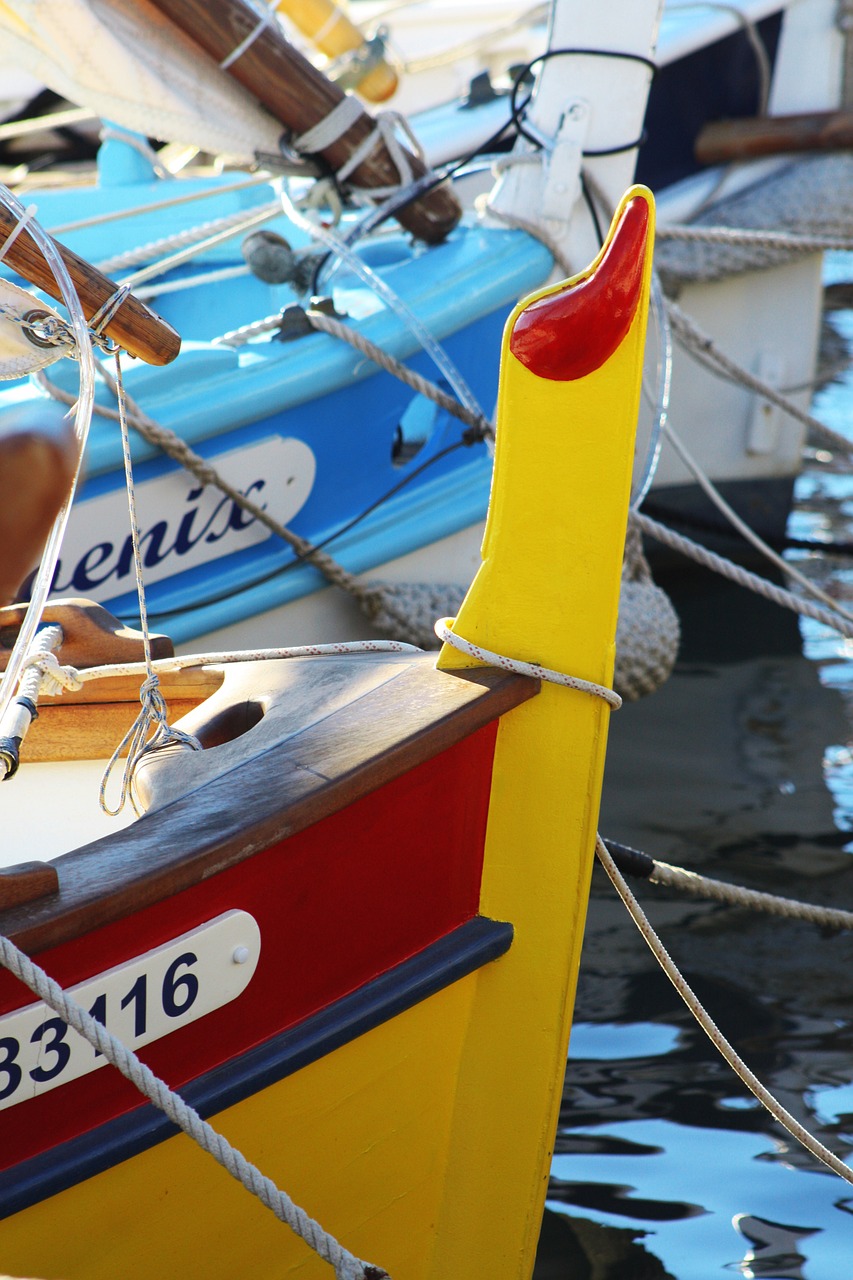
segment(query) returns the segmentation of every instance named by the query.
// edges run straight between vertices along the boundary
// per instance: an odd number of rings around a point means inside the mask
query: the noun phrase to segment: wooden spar
[[[226,69],[295,136],[302,135],[325,119],[347,96],[289,43],[277,23],[262,24],[257,12],[242,0],[221,0],[213,7],[205,0],[153,0],[157,8],[204,49],[219,64],[223,64],[246,42],[242,51]],[[442,184],[395,213],[397,220],[415,236],[429,243],[441,242],[459,221],[462,210],[451,189]],[[341,137],[316,151],[336,173],[375,129],[375,120],[352,99],[355,120]],[[364,188],[380,188],[397,184],[401,175],[381,140],[352,172],[351,183]],[[426,166],[406,150],[414,178],[426,175]]]
[[[132,295],[128,294],[109,323],[104,327],[104,333],[130,354],[152,365],[164,365],[173,361],[180,351],[181,339],[173,328]],[[116,294],[117,284],[57,241],[53,241],[67,269],[79,296],[84,315],[89,319]],[[42,289],[52,297],[61,301],[63,296],[51,269],[30,233],[24,228],[16,237],[3,256],[3,261],[28,281]],[[16,230],[19,220],[15,214],[0,204],[0,244]]]
[[[706,125],[699,133],[694,147],[696,159],[702,164],[715,164],[792,152],[820,152],[850,149],[853,145],[853,111],[834,111],[779,116],[721,120]]]
[[[331,59],[359,50],[365,43],[364,35],[333,0],[278,0],[272,7],[277,11],[283,11],[298,30],[312,40],[320,51]],[[382,102],[394,95],[398,82],[397,74],[385,59],[381,59],[364,74],[357,84],[357,93],[372,102]]]

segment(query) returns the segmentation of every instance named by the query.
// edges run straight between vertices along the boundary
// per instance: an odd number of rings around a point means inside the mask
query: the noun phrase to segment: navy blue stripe
[[[513,937],[512,925],[477,916],[413,957],[291,1029],[189,1083],[180,1094],[205,1119],[241,1101],[388,1020],[508,951]],[[85,1134],[0,1173],[0,1220],[74,1185],[173,1136],[178,1130],[155,1106],[148,1104]]]

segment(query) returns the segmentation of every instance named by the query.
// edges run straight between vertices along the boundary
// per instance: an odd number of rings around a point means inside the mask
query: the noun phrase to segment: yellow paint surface
[[[559,1109],[596,832],[609,708],[593,695],[546,684],[538,697],[503,717],[499,731],[489,819],[481,911],[513,922],[516,930],[511,966],[484,972],[460,1071],[460,1102],[451,1155],[454,1177],[448,1184],[439,1232],[434,1275],[525,1277],[532,1269]],[[503,344],[494,481],[480,570],[453,626],[458,634],[486,649],[606,685],[612,680],[621,565],[629,497],[650,280],[652,216],[641,303],[625,342],[598,371],[571,383],[538,378],[513,358],[508,345],[515,317],[527,305],[565,286],[553,286],[520,303],[507,324]],[[504,1192],[502,1213],[482,1219],[468,1210],[463,1188],[476,1186],[485,1168]],[[477,1097],[501,1099],[500,1122],[486,1121]],[[439,658],[443,667],[475,664],[446,644]],[[625,197],[652,200],[649,192],[636,188]]]

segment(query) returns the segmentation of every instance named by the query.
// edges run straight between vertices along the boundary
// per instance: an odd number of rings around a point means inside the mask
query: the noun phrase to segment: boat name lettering
[[[255,971],[260,950],[260,933],[254,918],[242,911],[233,909],[174,940],[69,989],[69,995],[129,1048],[135,1049],[152,1042],[230,1002],[246,989]],[[0,1110],[87,1074],[105,1064],[104,1056],[41,1002],[0,1017]]]
[[[185,556],[200,542],[211,544],[218,542],[231,531],[242,531],[257,521],[257,516],[246,511],[232,498],[224,495],[197,529],[193,528],[200,511],[197,505],[184,513],[173,539],[169,542],[169,523],[167,519],[160,520],[139,535],[140,555],[144,569],[157,567],[168,555]],[[61,559],[57,564],[52,590],[58,593],[89,593],[113,578],[119,584],[121,579],[130,577],[133,569],[133,540],[129,533],[119,548],[110,541],[99,542],[88,548],[77,561],[67,580],[63,580]],[[251,499],[266,487],[264,479],[256,479],[242,490],[242,496]],[[186,501],[196,503],[204,491],[204,486],[199,486],[187,492]],[[256,496],[252,501],[265,512],[268,504],[259,502]]]
[[[143,464],[135,487],[141,558],[147,586],[247,549],[274,538],[269,528],[233,498],[212,484],[205,485],[179,468],[145,478]],[[63,542],[62,557],[57,565],[52,590],[57,595],[83,595],[106,603],[133,589],[133,544],[128,530],[127,497],[123,487],[89,495],[84,487],[81,501],[74,505]],[[230,486],[275,520],[287,526],[304,505],[313,490],[317,460],[308,445],[292,437],[275,436],[213,456],[210,461]]]

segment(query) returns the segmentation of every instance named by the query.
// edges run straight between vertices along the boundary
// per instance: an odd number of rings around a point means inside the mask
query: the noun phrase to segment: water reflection
[[[733,1225],[752,1245],[738,1269],[747,1280],[807,1280],[801,1266],[807,1260],[797,1247],[797,1242],[814,1234],[814,1229],[797,1229],[746,1215],[737,1215]]]

